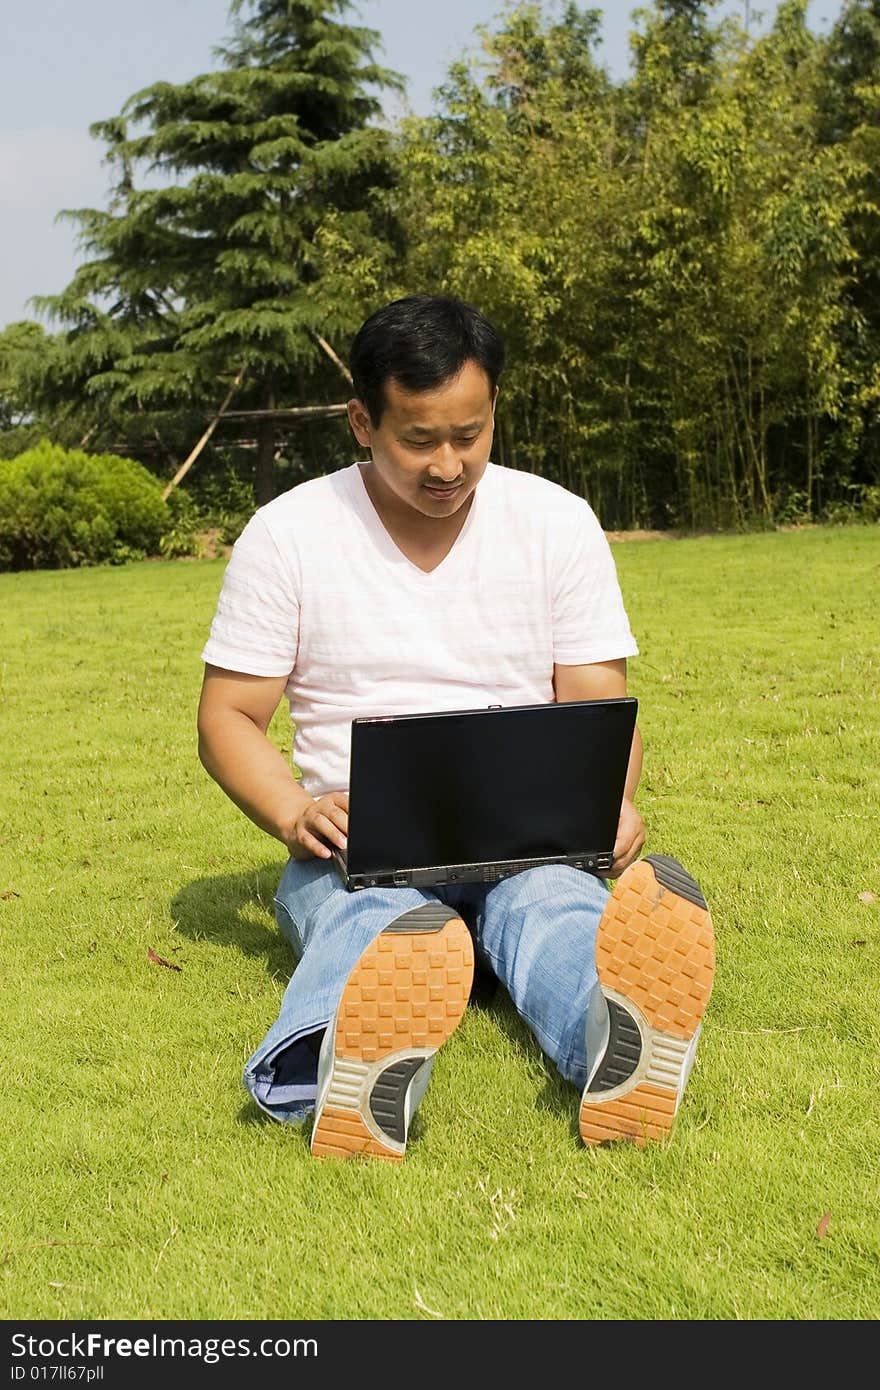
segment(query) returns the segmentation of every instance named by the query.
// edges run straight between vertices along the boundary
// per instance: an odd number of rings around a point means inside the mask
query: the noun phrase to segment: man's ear
[[[364,403],[355,398],[348,401],[347,406],[347,411],[349,423],[357,441],[362,447],[370,447],[372,440],[372,428],[369,413]]]

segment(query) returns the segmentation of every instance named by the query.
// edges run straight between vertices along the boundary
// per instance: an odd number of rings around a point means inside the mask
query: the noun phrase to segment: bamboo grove
[[[613,82],[599,59],[600,12],[566,3],[507,6],[449,71],[429,117],[385,122],[377,93],[401,83],[373,61],[379,36],[349,24],[345,0],[236,0],[233,35],[217,70],[178,87],[161,83],[132,98],[120,116],[95,127],[116,176],[109,208],[76,212],[84,260],[70,287],[39,302],[54,331],[33,322],[10,325],[0,337],[0,454],[45,433],[104,452],[123,441],[155,471],[169,477],[234,381],[240,412],[260,412],[253,439],[219,428],[195,473],[224,467],[256,481],[256,499],[352,457],[343,421],[330,420],[283,430],[277,411],[345,399],[338,360],[363,316],[386,299],[417,290],[456,293],[483,308],[508,344],[494,457],[501,463],[541,472],[590,499],[606,527],[742,528],[806,520],[880,517],[880,0],[846,0],[834,27],[820,37],[806,25],[806,0],[781,0],[770,27],[754,32],[699,0],[657,2],[633,15],[631,76]],[[138,180],[146,167],[163,175],[158,189]]]

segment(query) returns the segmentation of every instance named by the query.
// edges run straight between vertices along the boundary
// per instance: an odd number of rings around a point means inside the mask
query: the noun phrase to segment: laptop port
[[[409,875],[405,872],[394,872],[392,881],[394,886],[407,886],[409,881]]]

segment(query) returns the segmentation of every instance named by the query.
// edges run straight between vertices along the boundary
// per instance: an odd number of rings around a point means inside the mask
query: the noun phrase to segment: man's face
[[[385,408],[378,426],[373,425],[361,401],[349,402],[349,420],[358,442],[372,453],[372,477],[381,499],[404,504],[425,516],[443,519],[454,514],[470,498],[489,461],[494,425],[494,401],[485,372],[473,361],[467,361],[459,374],[430,391],[413,393],[405,390],[393,379],[385,383]]]

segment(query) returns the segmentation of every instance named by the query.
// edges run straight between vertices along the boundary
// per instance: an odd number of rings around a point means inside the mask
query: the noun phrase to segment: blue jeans
[[[334,1014],[348,975],[366,946],[403,912],[437,900],[458,911],[473,933],[477,957],[488,963],[543,1050],[564,1077],[582,1089],[586,1083],[585,1022],[589,997],[596,983],[595,935],[609,892],[603,879],[569,866],[551,865],[530,869],[490,885],[461,883],[424,891],[411,888],[373,888],[351,892],[344,888],[334,866],[325,860],[287,861],[275,900],[277,920],[299,960],[283,997],[279,1017],[245,1067],[244,1084],[259,1106],[279,1121],[294,1122],[304,1119],[314,1108],[317,1072],[316,1040]]]

